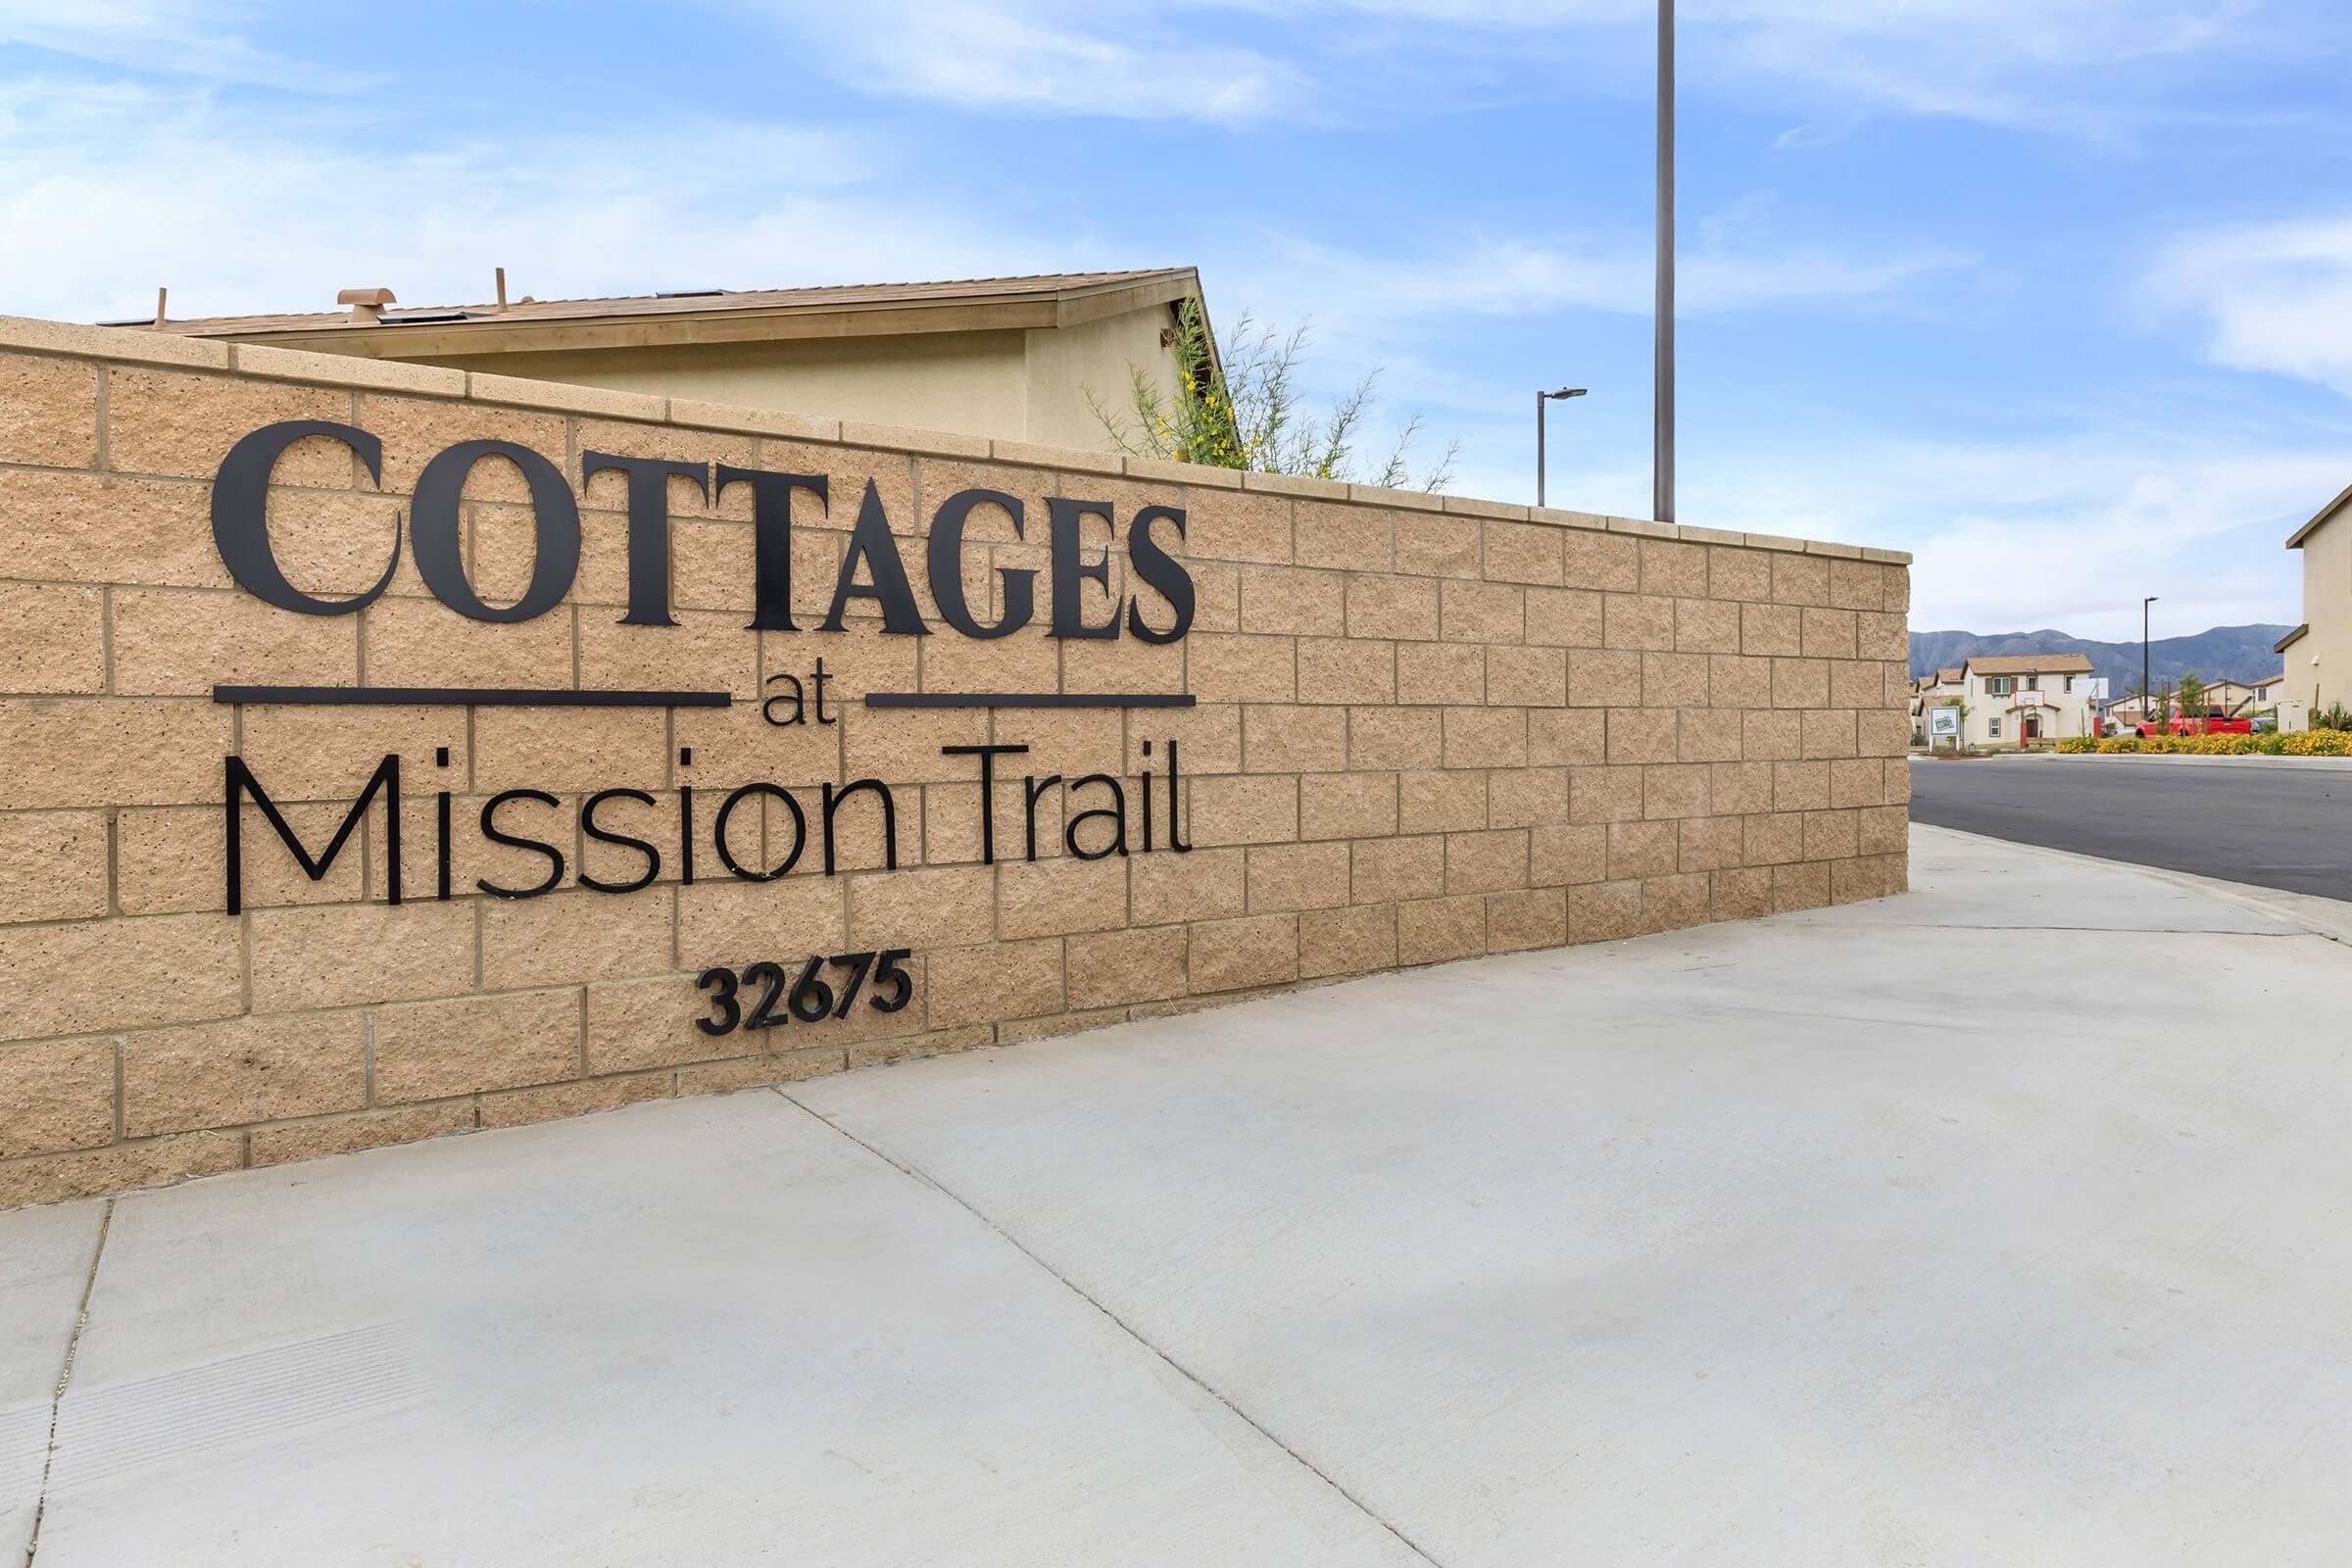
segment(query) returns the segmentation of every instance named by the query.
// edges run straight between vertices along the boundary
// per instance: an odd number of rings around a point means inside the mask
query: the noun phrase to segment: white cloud
[[[2179,57],[2261,52],[2278,47],[2275,29],[2261,24],[2262,0],[2109,0],[2100,4],[2052,4],[2040,0],[1696,0],[1689,7],[1699,70],[1733,91],[1741,79],[1797,86],[1879,109],[2088,136],[2109,136],[2144,115],[2172,82],[2170,62]]]
[[[1241,292],[1272,319],[1294,321],[1312,318],[1319,327],[1347,337],[1401,322],[1431,323],[1467,315],[1523,317],[1577,309],[1645,317],[1653,310],[1653,253],[1647,237],[1630,234],[1579,248],[1459,233],[1442,251],[1381,255],[1351,252],[1296,238],[1269,237],[1242,280]],[[1873,250],[1866,256],[1817,242],[1790,246],[1727,236],[1718,243],[1684,249],[1677,266],[1678,315],[1699,317],[1780,306],[1857,301],[1892,296],[1913,280],[1974,265],[1974,256],[1925,245]]]
[[[2210,625],[2300,619],[2300,558],[2282,548],[2287,533],[2343,483],[2344,460],[2324,451],[2216,444],[2185,432],[2168,437],[2133,431],[2037,442],[1928,444],[1861,440],[1840,449],[1833,467],[1818,455],[1753,452],[1733,460],[1737,481],[1685,485],[1680,513],[1687,521],[1907,549],[1916,553],[1912,626],[1988,631],[2056,627],[2081,636],[2135,634],[2141,595],[2161,594],[2176,624]]]
[[[854,86],[955,104],[1071,115],[1192,119],[1220,123],[1388,114],[1405,81],[1416,104],[1493,91],[1645,95],[1654,0],[1145,0],[1110,11],[1076,0],[885,0],[844,13],[761,0],[712,0],[768,17],[815,42],[836,75]],[[2345,48],[2348,26],[2330,0],[2106,0],[2092,5],[2007,0],[1682,0],[1680,61],[1686,90],[1735,101],[1889,111],[2096,137],[2116,136],[2199,81],[2195,62],[2235,56],[2308,62]]]
[[[2283,549],[2285,537],[2352,477],[2344,453],[2328,449],[2324,433],[2300,446],[2283,437],[2072,422],[2067,433],[2012,439],[1891,439],[1863,426],[1822,430],[1781,442],[1685,424],[1677,511],[1686,523],[1914,551],[1912,626],[1918,629],[2031,630],[2048,626],[2091,638],[2136,636],[2140,596],[2162,595],[2161,613],[2174,630],[2301,619],[2301,556]],[[1650,500],[1645,389],[1640,410],[1556,406],[1550,424],[1549,497],[1556,506],[1621,515],[1648,515]],[[1533,500],[1533,415],[1524,392],[1493,412],[1449,401],[1431,428],[1467,437],[1452,492],[1517,502]],[[1594,415],[1610,420],[1609,436],[1592,434]]]
[[[10,0],[0,8],[0,45],[17,43],[102,64],[216,81],[256,84],[310,94],[354,92],[378,79],[376,74],[341,63],[292,58],[259,44],[244,35],[259,19],[255,7],[218,0]]]
[[[0,232],[40,238],[0,248],[0,311],[72,319],[136,316],[152,310],[155,286],[169,284],[175,317],[331,308],[338,287],[390,285],[406,304],[465,303],[488,297],[493,266],[507,266],[513,290],[544,298],[705,286],[754,287],[936,274],[941,233],[955,233],[957,270],[1015,271],[1102,260],[1108,247],[1083,234],[1037,241],[1007,230],[988,214],[910,201],[869,144],[820,129],[690,122],[610,134],[458,144],[388,154],[368,152],[343,124],[242,120],[202,93],[22,83],[0,89]]]
[[[2207,353],[2215,362],[2240,369],[2273,371],[2313,381],[2352,396],[2352,214],[2343,217],[2242,225],[2189,235],[2165,248],[2147,281],[2148,293],[2160,308],[2203,317],[2209,323]]]
[[[1320,95],[1307,75],[1288,62],[1212,37],[1193,36],[1143,7],[1126,8],[1108,27],[1101,7],[1054,0],[984,4],[954,0],[875,0],[846,9],[735,0],[736,8],[769,17],[816,42],[830,60],[835,77],[859,90],[916,98],[960,107],[1141,120],[1197,120],[1225,125],[1264,119],[1315,119]]]
[[[0,233],[38,238],[0,248],[0,309],[71,318],[140,314],[169,282],[175,313],[327,308],[341,286],[388,283],[411,305],[481,299],[494,264],[538,296],[1127,265],[1130,236],[1023,223],[1019,181],[994,179],[940,197],[928,152],[811,127],[710,122],[620,125],[607,135],[398,136],[392,153],[364,94],[274,94],[266,113],[213,81],[270,82],[285,67],[236,43],[235,20],[158,0],[102,10],[17,0],[0,34],[163,73],[162,77],[0,82]],[[1917,623],[2122,633],[2140,593],[2157,592],[2184,622],[2296,619],[2295,559],[2278,548],[2285,532],[2344,480],[2342,455],[2296,448],[2286,434],[2110,430],[2014,444],[1897,442],[1821,430],[1726,451],[1686,428],[1682,514],[1690,521],[1917,549]],[[1635,229],[1555,239],[1454,233],[1374,254],[1211,225],[1198,234],[1214,299],[1318,326],[1317,368],[1343,385],[1376,360],[1390,363],[1388,415],[1434,403],[1432,451],[1466,420],[1461,492],[1522,499],[1532,490],[1523,393],[1500,393],[1447,343],[1455,324],[1583,309],[1638,318],[1649,311],[1649,236]],[[1324,60],[1188,41],[1170,4],[1106,23],[1060,0],[989,13],[893,0],[824,45],[847,79],[960,104],[1249,122],[1311,102]],[[2235,8],[2123,0],[2094,12],[2009,0],[1928,0],[1891,10],[1866,0],[1763,7],[1762,0],[1685,0],[1694,70],[1801,69],[1807,38],[1935,77],[1935,92],[1982,92],[1988,119],[2112,55],[2239,47],[2210,31]],[[2149,282],[2153,299],[2209,318],[2215,358],[2352,389],[2352,220],[2324,219],[2193,234],[2166,251]],[[1690,317],[1765,309],[1900,309],[1973,256],[1850,232],[1839,243],[1783,239],[1762,200],[1688,216],[1681,300]],[[1473,47],[1527,54],[1528,27],[1600,25],[1638,38],[1647,0],[1554,6],[1362,0],[1308,24],[1350,35],[1423,24],[1432,72]],[[1554,429],[1552,497],[1592,511],[1643,511],[1648,489],[1642,421],[1597,436],[1598,399]],[[1930,90],[1903,75],[1884,100],[1940,113]],[[148,24],[182,52],[110,37]],[[166,89],[173,57],[204,86]],[[343,85],[333,74],[297,72],[306,87]]]

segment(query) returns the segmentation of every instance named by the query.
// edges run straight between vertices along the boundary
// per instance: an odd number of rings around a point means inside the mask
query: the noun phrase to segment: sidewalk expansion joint
[[[925,1172],[857,1135],[792,1096],[783,1086],[770,1086],[780,1098],[898,1171],[947,1198],[1105,1319],[1132,1342],[1239,1419],[1431,1568],[1444,1568],[1428,1551],[1337,1480],[1269,1430],[1210,1383],[1150,1340],[1122,1316],[1052,1265],[983,1210]]]
[[[39,1487],[24,1560],[24,1568],[31,1568],[39,1548],[40,1535],[56,1448],[60,1409],[73,1374],[80,1341],[88,1324],[90,1302],[118,1200],[106,1199],[98,1232],[71,1336],[52,1396],[51,1414]]]

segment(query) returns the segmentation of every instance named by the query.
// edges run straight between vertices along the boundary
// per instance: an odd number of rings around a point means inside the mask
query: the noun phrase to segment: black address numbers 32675
[[[913,982],[902,963],[911,953],[907,948],[809,957],[796,979],[789,980],[784,966],[763,959],[737,970],[723,966],[708,968],[698,977],[697,988],[710,992],[711,1016],[695,1019],[696,1027],[709,1036],[724,1036],[739,1028],[763,1029],[785,1025],[795,1019],[805,1022],[846,1017],[870,975],[876,993],[867,999],[872,1009],[887,1013],[903,1009],[912,998]],[[847,970],[837,990],[819,973],[827,964]],[[756,995],[747,1014],[745,1005]]]

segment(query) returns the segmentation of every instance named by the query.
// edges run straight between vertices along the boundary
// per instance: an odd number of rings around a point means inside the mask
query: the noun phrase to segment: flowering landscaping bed
[[[2056,751],[2066,754],[2167,754],[2212,756],[2352,757],[2352,731],[2318,729],[2283,733],[2182,735],[2145,737],[2128,736],[2103,738],[2070,737],[2057,741]]]

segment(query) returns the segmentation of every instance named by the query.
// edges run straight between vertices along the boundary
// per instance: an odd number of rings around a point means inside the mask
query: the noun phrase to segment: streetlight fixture
[[[1544,506],[1545,492],[1545,403],[1549,400],[1564,400],[1587,395],[1587,388],[1577,387],[1547,392],[1539,390],[1536,395],[1538,453],[1538,485],[1537,506]]]
[[[2142,722],[2152,722],[2149,711],[2153,697],[2150,678],[2149,642],[2149,608],[2160,596],[2147,596],[2143,601],[2143,674],[2140,710]]]

